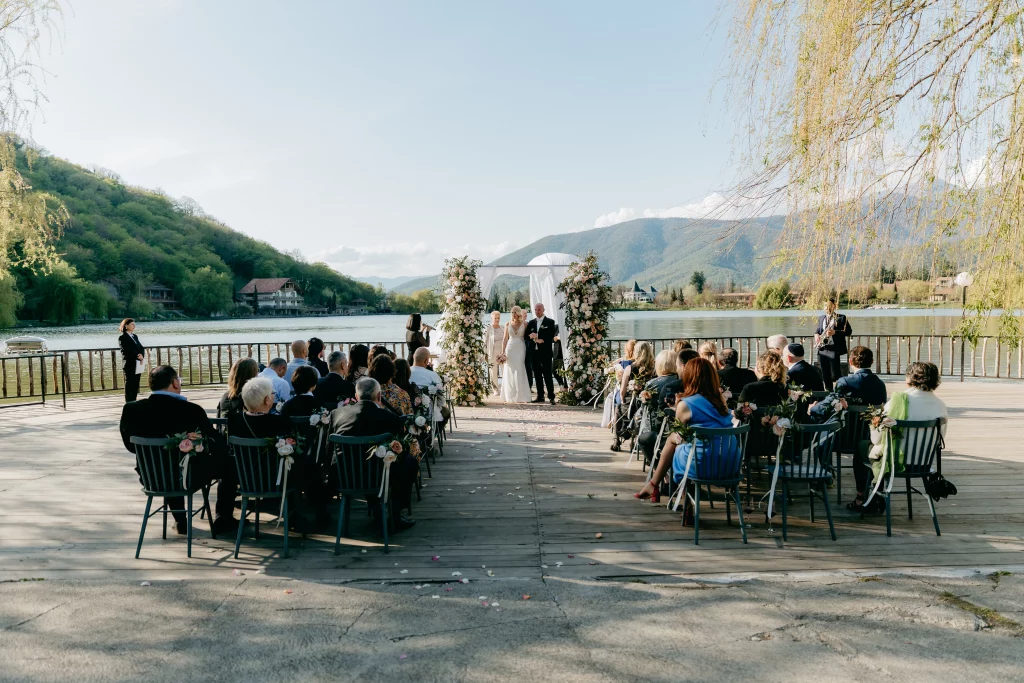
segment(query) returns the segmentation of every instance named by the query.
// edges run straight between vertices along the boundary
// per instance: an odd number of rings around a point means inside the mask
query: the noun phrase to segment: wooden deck
[[[157,517],[152,520],[140,561],[133,558],[144,502],[129,454],[123,450],[117,432],[119,397],[72,399],[67,412],[51,406],[5,409],[0,416],[0,581],[30,578],[211,578],[263,567],[268,575],[325,580],[452,581],[452,571],[468,578],[536,578],[547,574],[568,577],[625,577],[651,575],[728,575],[773,572],[991,567],[1024,566],[1024,496],[1024,385],[1015,382],[945,382],[939,391],[951,413],[943,469],[960,494],[938,503],[942,537],[935,536],[924,499],[915,499],[915,519],[907,520],[905,496],[894,496],[893,538],[885,536],[884,517],[861,519],[833,501],[838,542],[831,542],[823,516],[811,525],[805,501],[792,506],[789,542],[783,543],[780,529],[767,530],[762,511],[749,516],[749,544],[742,544],[738,526],[726,527],[723,506],[702,509],[701,546],[692,545],[692,528],[681,528],[678,514],[632,498],[644,479],[637,462],[626,467],[626,454],[608,451],[608,432],[599,428],[599,413],[583,409],[495,406],[458,412],[459,424],[412,511],[418,526],[393,538],[392,552],[386,555],[359,513],[341,555],[333,556],[333,536],[292,537],[292,558],[279,559],[280,530],[261,524],[262,539],[254,542],[249,525],[239,561],[232,558],[233,539],[211,540],[205,523],[198,523],[192,560],[185,557],[185,540],[173,534],[162,542]],[[192,392],[192,399],[212,407],[216,391]],[[844,498],[852,492],[852,477],[844,478]]]

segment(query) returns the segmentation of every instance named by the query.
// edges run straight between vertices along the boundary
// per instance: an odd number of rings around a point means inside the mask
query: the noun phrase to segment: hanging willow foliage
[[[741,145],[745,173],[735,195],[755,210],[784,208],[788,223],[774,254],[774,274],[795,278],[817,306],[836,289],[875,278],[880,264],[924,265],[935,275],[950,267],[975,273],[970,306],[977,314],[958,331],[976,339],[984,317],[1001,308],[1000,336],[1014,344],[1021,341],[1021,323],[1012,313],[1024,304],[1024,1],[1014,0],[738,0],[732,7],[730,102],[743,102]]]
[[[60,260],[53,247],[67,216],[65,208],[46,194],[33,192],[17,168],[17,150],[22,144],[17,135],[30,129],[33,116],[44,97],[40,87],[42,72],[39,59],[43,38],[54,34],[63,15],[59,0],[0,0],[0,282],[10,277],[12,266],[26,266],[46,272]],[[26,158],[30,163],[34,152],[26,148]]]

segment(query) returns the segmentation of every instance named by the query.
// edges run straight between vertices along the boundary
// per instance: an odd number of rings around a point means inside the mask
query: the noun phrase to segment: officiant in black
[[[120,336],[118,341],[122,357],[122,364],[124,376],[125,402],[136,401],[140,386],[141,374],[138,370],[137,363],[142,362],[144,358],[145,349],[135,332],[135,321],[131,318],[125,318],[120,325]]]
[[[545,388],[549,400],[554,405],[555,399],[552,370],[553,364],[553,347],[558,338],[558,327],[554,320],[545,317],[545,306],[538,302],[534,307],[535,318],[528,322],[525,331],[525,336],[527,340],[527,356],[532,358],[533,373],[537,391],[537,397],[533,402],[542,404],[545,400]]]

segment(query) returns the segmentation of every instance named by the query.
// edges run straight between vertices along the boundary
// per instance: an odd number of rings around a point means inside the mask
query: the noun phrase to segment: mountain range
[[[730,280],[740,286],[754,286],[760,279],[768,263],[772,247],[783,228],[784,215],[742,221],[677,218],[642,218],[592,230],[547,236],[493,261],[491,265],[523,265],[541,254],[554,252],[578,255],[593,250],[598,256],[602,267],[609,275],[610,283],[631,285],[635,281],[645,288],[652,285],[659,289],[685,285],[694,271],[703,271],[709,283],[727,284]],[[393,288],[397,292],[410,293],[437,285],[437,275],[409,280]]]

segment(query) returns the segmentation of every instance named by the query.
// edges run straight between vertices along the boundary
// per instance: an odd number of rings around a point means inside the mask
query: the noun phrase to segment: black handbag
[[[923,476],[924,486],[927,494],[936,502],[943,498],[957,494],[957,489],[955,485],[937,472],[933,472]]]

